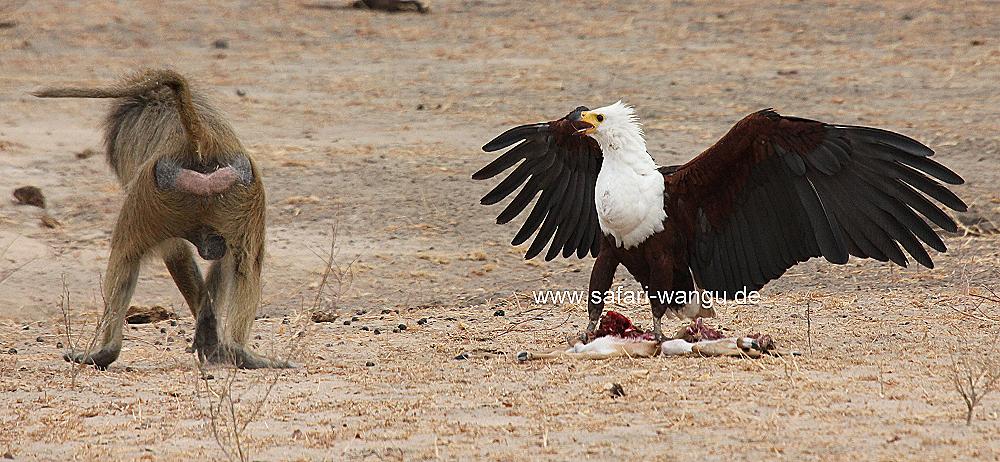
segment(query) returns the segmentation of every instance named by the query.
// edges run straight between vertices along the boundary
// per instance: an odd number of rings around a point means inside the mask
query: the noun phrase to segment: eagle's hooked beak
[[[578,135],[589,135],[595,133],[598,127],[603,120],[603,116],[590,111],[582,111],[580,114],[577,124],[580,128],[575,132]]]

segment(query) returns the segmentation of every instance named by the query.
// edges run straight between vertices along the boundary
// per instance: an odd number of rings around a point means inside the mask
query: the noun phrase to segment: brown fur
[[[260,173],[228,123],[203,97],[191,91],[184,77],[171,70],[144,70],[107,88],[60,88],[40,90],[33,95],[41,97],[116,98],[104,123],[107,159],[121,183],[125,197],[113,234],[104,288],[106,303],[102,344],[93,352],[68,352],[65,359],[105,367],[116,359],[121,351],[124,317],[134,290],[141,261],[145,255],[158,251],[197,320],[194,347],[202,360],[234,363],[241,367],[288,367],[289,363],[258,356],[245,347],[260,300],[260,277],[264,255],[266,202]],[[197,195],[184,190],[160,187],[158,174],[162,162],[172,172],[213,171],[241,162],[251,180],[231,186],[223,194]],[[192,251],[183,238],[195,244],[204,258],[216,258],[203,281]],[[220,337],[216,312],[222,306],[226,314],[226,326]]]

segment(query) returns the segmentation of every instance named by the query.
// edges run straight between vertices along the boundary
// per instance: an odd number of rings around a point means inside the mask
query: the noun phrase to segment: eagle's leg
[[[589,322],[585,332],[581,334],[581,340],[587,343],[592,339],[597,328],[604,309],[604,301],[605,295],[610,288],[614,278],[619,262],[612,249],[606,243],[606,237],[602,242],[601,248],[595,260],[591,275],[587,297]]]
[[[662,342],[668,339],[662,332],[662,319],[665,314],[671,313],[671,317],[682,318],[685,305],[689,295],[694,291],[694,285],[690,273],[687,268],[673,269],[668,260],[662,259],[651,266],[650,283],[646,290],[650,302],[653,319],[653,333],[657,342]]]
[[[662,318],[667,311],[668,311],[669,305],[661,302],[656,294],[651,294],[650,297],[653,319],[653,332],[656,342],[662,342],[668,339],[662,334]]]

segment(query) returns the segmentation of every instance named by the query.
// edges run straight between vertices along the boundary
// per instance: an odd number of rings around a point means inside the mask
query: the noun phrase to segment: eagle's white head
[[[580,120],[592,126],[584,129],[581,132],[592,137],[597,141],[605,155],[619,155],[648,157],[642,128],[634,108],[619,101],[610,105],[592,110],[580,112]]]

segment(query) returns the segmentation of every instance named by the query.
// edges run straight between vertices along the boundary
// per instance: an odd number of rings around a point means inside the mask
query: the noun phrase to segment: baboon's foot
[[[242,346],[231,344],[222,344],[208,347],[195,347],[201,360],[207,363],[214,364],[232,364],[241,369],[261,369],[270,368],[274,369],[293,368],[298,366],[284,360],[274,359],[257,354]]]
[[[117,359],[120,353],[120,349],[116,349],[108,347],[102,349],[90,352],[72,350],[64,353],[63,358],[68,362],[74,362],[80,364],[94,365],[98,370],[106,370],[108,366]]]

